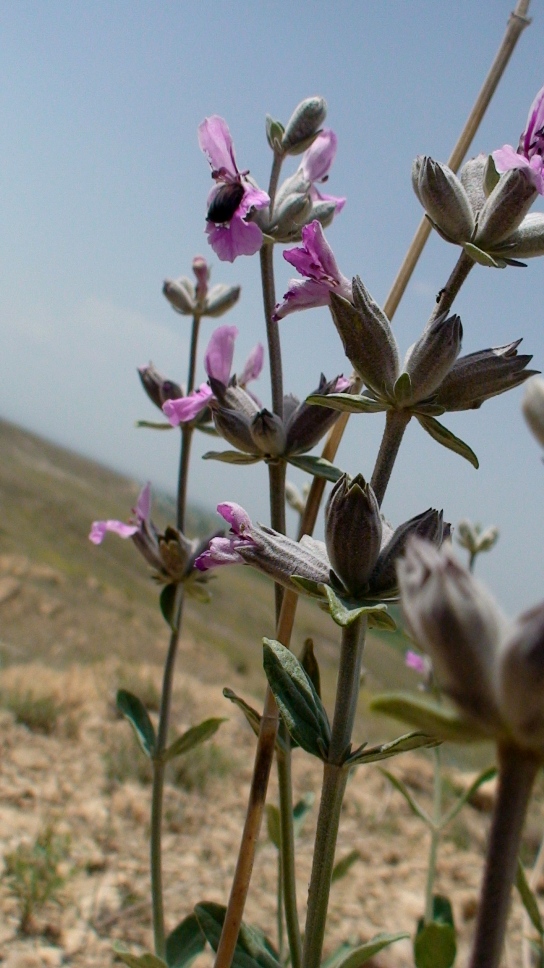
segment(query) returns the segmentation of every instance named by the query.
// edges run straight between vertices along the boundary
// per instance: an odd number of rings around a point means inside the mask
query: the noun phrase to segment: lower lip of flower
[[[244,187],[240,182],[236,182],[222,185],[216,193],[209,207],[207,215],[207,220],[216,224],[222,224],[230,221],[238,208],[244,196]]]

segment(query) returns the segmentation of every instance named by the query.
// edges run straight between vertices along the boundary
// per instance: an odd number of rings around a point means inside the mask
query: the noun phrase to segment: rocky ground
[[[133,662],[111,657],[83,663],[84,631],[68,600],[66,580],[61,571],[14,554],[0,556],[0,619],[4,665],[0,679],[0,856],[4,871],[0,883],[0,959],[6,968],[106,967],[113,964],[112,941],[119,939],[136,952],[151,945],[148,862],[150,788],[148,764],[136,748],[130,728],[115,712],[114,696],[119,685],[138,693],[151,709],[156,708],[161,674],[158,662]],[[171,770],[166,790],[164,848],[165,903],[169,928],[175,925],[201,900],[225,902],[229,891],[250,777],[254,738],[246,723],[221,694],[226,682],[252,702],[245,677],[236,673],[223,655],[211,658],[189,637],[182,644],[172,720],[178,733],[209,716],[228,716],[216,737]],[[327,952],[344,940],[361,942],[381,931],[412,931],[422,911],[428,844],[427,831],[376,766],[355,771],[350,781],[343,811],[338,857],[357,849],[360,855],[345,877],[333,886]],[[482,861],[494,791],[491,782],[449,827],[440,849],[436,890],[451,897],[460,940],[457,964],[464,964],[477,908]],[[275,849],[262,833],[246,917],[275,938]],[[433,768],[429,756],[406,754],[386,764],[430,810]],[[303,919],[316,811],[314,806],[297,843],[299,910]],[[294,755],[295,796],[319,791],[320,765],[298,749]],[[42,884],[48,859],[59,877],[47,902],[32,905],[31,874],[40,869]],[[540,790],[528,824],[524,847],[524,860],[532,861],[543,830]],[[402,968],[413,965],[410,941],[403,941],[375,958],[374,966]],[[505,963],[512,968],[521,964],[521,910],[516,896]],[[470,784],[471,776],[450,769],[446,783],[447,795]],[[122,606],[93,586],[87,590],[98,597],[95,610]],[[145,637],[147,629],[134,618],[131,635]],[[12,877],[14,851],[20,859],[18,882]],[[33,631],[36,652],[30,651],[28,629]],[[31,896],[31,911],[23,912],[23,901]],[[211,965],[209,952],[196,965]],[[79,661],[69,661],[76,645]]]

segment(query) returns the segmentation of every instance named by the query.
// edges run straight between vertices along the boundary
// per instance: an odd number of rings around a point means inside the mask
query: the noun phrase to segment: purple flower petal
[[[426,674],[427,668],[427,663],[425,658],[411,650],[408,650],[405,655],[405,664],[407,668],[410,668],[422,675]]]
[[[317,219],[302,229],[303,246],[284,251],[284,258],[302,274],[308,278],[304,281],[290,280],[289,289],[284,295],[283,301],[276,305],[274,315],[276,321],[291,312],[312,306],[328,305],[330,301],[330,292],[333,291],[351,301],[352,297],[352,287],[350,282],[339,270],[333,253],[325,238],[322,227]]]
[[[207,383],[203,383],[198,389],[194,391],[186,397],[166,401],[163,405],[162,409],[172,426],[177,427],[181,423],[189,422],[194,419],[203,410],[208,406],[210,400],[213,395],[211,389]]]
[[[284,295],[283,300],[276,305],[273,317],[274,321],[278,321],[290,313],[304,309],[328,305],[331,288],[325,283],[310,279],[303,280],[293,279],[289,283],[289,289]]]
[[[227,522],[236,535],[242,535],[252,527],[251,519],[245,510],[239,505],[233,502],[223,502],[217,506],[217,511]]]
[[[536,152],[540,153],[544,145],[544,86],[538,92],[530,108],[525,129],[521,137],[518,150],[523,152],[528,159]]]
[[[214,115],[205,119],[198,127],[198,138],[200,147],[206,155],[211,166],[214,171],[224,170],[234,176],[238,175],[238,170],[235,159],[234,148],[228,125],[220,116]]]
[[[216,224],[208,222],[206,228],[209,243],[214,251],[221,260],[232,262],[240,255],[252,255],[261,249],[263,237],[261,229],[254,223],[248,223],[235,215],[229,224]]]
[[[151,486],[150,482],[147,482],[142,489],[138,497],[134,512],[138,521],[142,523],[150,520],[151,500]]]
[[[234,326],[223,325],[213,332],[207,347],[204,360],[205,369],[209,377],[216,379],[226,387],[229,383],[234,351],[235,340],[238,334],[238,329]]]
[[[258,343],[250,352],[242,371],[238,376],[238,383],[244,386],[251,381],[256,380],[260,374],[263,366],[264,350],[262,344]]]
[[[89,540],[96,545],[100,544],[103,540],[107,531],[115,533],[122,538],[126,538],[130,537],[139,531],[139,527],[126,524],[117,520],[108,520],[106,521],[97,521],[93,522],[89,536]]]
[[[201,571],[205,571],[212,568],[232,564],[244,564],[244,559],[234,550],[233,540],[228,538],[215,538],[210,541],[208,549],[201,553],[195,560],[194,564],[197,569]]]
[[[304,153],[301,162],[301,167],[305,178],[310,182],[321,181],[326,178],[336,155],[337,145],[337,137],[331,129],[325,129],[317,136],[311,146]]]

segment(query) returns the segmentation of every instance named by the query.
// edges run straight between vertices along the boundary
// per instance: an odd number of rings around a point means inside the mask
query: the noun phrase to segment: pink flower
[[[217,510],[232,528],[226,537],[216,537],[211,540],[208,547],[195,561],[195,567],[202,572],[211,568],[231,564],[245,564],[244,559],[239,553],[237,549],[243,546],[256,546],[256,543],[249,533],[252,527],[252,523],[246,511],[236,503],[230,502],[225,502],[218,505]]]
[[[336,214],[340,213],[347,199],[320,193],[315,186],[316,182],[325,183],[328,179],[328,174],[334,160],[337,148],[337,135],[330,129],[325,129],[318,134],[312,144],[303,155],[300,168],[304,177],[312,183],[309,194],[313,202],[322,201],[334,201],[336,205]]]
[[[204,362],[208,377],[222,383],[225,387],[229,384],[233,358],[235,340],[239,330],[235,327],[226,325],[217,328],[211,336],[205,355]],[[187,396],[176,399],[166,400],[162,408],[170,423],[174,427],[193,420],[208,406],[213,395],[212,390],[208,383],[202,383],[198,388]],[[264,352],[261,344],[257,344],[250,353],[238,382],[242,386],[258,377],[262,369]]]
[[[407,650],[405,654],[405,666],[413,670],[421,675],[427,675],[429,671],[430,662],[427,656],[423,656],[411,650]]]
[[[536,191],[544,195],[544,163],[543,159],[544,145],[544,86],[536,96],[531,106],[528,117],[526,127],[521,135],[517,150],[510,145],[506,145],[492,153],[497,170],[502,173],[515,168],[520,168],[525,170]]]
[[[289,281],[289,288],[281,302],[276,305],[273,319],[278,320],[292,312],[307,308],[328,305],[330,301],[330,293],[334,292],[352,302],[352,284],[339,270],[333,253],[324,236],[322,226],[316,219],[302,229],[303,246],[283,251],[284,258],[304,276],[305,280],[294,279]]]
[[[236,163],[233,143],[227,124],[221,117],[214,115],[204,120],[198,127],[199,144],[207,157],[212,169],[212,177],[216,183],[208,197],[207,227],[208,241],[221,260],[233,262],[238,255],[253,255],[261,248],[263,237],[260,227],[249,220],[252,210],[267,207],[270,197],[249,179],[247,170],[240,172]]]
[[[107,531],[110,531],[125,539],[134,535],[141,530],[144,524],[149,523],[150,510],[151,504],[150,485],[148,482],[142,490],[132,511],[134,518],[132,518],[134,524],[127,524],[117,520],[97,521],[93,522],[89,536],[89,540],[93,543],[97,545],[101,544]]]

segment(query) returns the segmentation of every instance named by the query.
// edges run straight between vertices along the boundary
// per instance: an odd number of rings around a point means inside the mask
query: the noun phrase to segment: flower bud
[[[251,432],[251,421],[246,414],[220,405],[212,401],[212,413],[214,425],[219,435],[238,449],[246,453],[254,454],[258,451]]]
[[[339,416],[339,412],[325,407],[309,405],[304,400],[301,404],[296,400],[296,406],[292,407],[285,406],[284,417],[286,428],[286,453],[293,455],[302,454],[312,449],[334,424]],[[326,395],[338,391],[339,377],[328,382],[322,373],[319,385],[314,394]],[[341,392],[349,392],[350,382],[347,387],[344,386]]]
[[[503,644],[499,658],[498,689],[501,707],[504,719],[520,745],[524,748],[542,751],[544,747],[544,602],[518,617],[515,623],[514,630]]]
[[[462,184],[450,168],[426,156],[418,156],[413,164],[412,173],[412,183],[415,192],[434,225],[448,241],[460,244],[471,240],[474,231],[475,223],[468,196]]]
[[[320,222],[323,228],[328,227],[332,222],[338,207],[336,201],[323,199],[314,202],[312,206],[311,212],[308,218],[308,222],[312,221],[315,219]]]
[[[290,242],[300,235],[301,227],[309,221],[312,211],[312,203],[307,193],[291,193],[284,198],[279,206],[274,208],[274,225],[269,228],[269,233],[278,242]]]
[[[523,169],[512,169],[502,176],[488,198],[479,216],[476,235],[473,241],[480,248],[486,251],[509,237],[520,225],[530,208],[538,193]]]
[[[178,384],[164,378],[158,371],[151,362],[148,366],[138,368],[138,373],[143,387],[151,401],[160,409],[166,400],[177,399],[183,396],[181,388]]]
[[[267,456],[274,457],[280,456],[284,452],[286,439],[282,421],[278,416],[265,409],[263,409],[255,415],[250,425],[250,433],[258,451]]]
[[[286,504],[300,515],[304,513],[309,490],[309,486],[305,483],[300,491],[291,481],[286,481],[285,490]]]
[[[530,212],[525,217],[517,229],[498,246],[492,248],[491,254],[504,258],[523,259],[536,257],[544,255],[544,214],[539,212]]]
[[[196,291],[196,298],[199,306],[203,306],[206,299],[207,291],[207,286],[210,274],[210,269],[204,257],[199,255],[198,255],[193,258],[192,268],[197,280]]]
[[[325,543],[333,571],[343,584],[350,595],[355,598],[361,597],[367,589],[368,580],[375,566],[380,550],[382,535],[382,525],[378,503],[370,484],[369,485],[360,474],[351,480],[345,475],[337,482],[330,495],[326,510]]]
[[[486,201],[487,196],[486,187],[486,175],[489,158],[486,154],[482,153],[472,159],[470,159],[463,165],[459,174],[460,181],[467,195],[472,210],[474,214],[478,213],[483,207]]]
[[[282,149],[289,154],[298,154],[307,149],[326,117],[327,105],[323,97],[315,96],[303,100],[295,109],[286,126],[282,141]]]
[[[410,376],[412,392],[409,403],[426,399],[441,383],[453,365],[460,351],[463,331],[460,317],[456,314],[446,319],[446,314],[442,314],[425,330],[420,338],[408,351],[403,368]]]
[[[431,658],[438,683],[468,714],[490,731],[497,728],[501,723],[494,692],[494,674],[497,643],[507,627],[507,623],[495,602],[469,572],[458,563],[448,544],[438,550],[428,543],[413,537],[408,543],[405,557],[400,560],[397,567],[403,611],[408,627],[416,642]]]
[[[399,374],[399,361],[397,345],[387,317],[371,296],[359,277],[353,279],[353,306],[346,300],[331,294],[331,314],[342,341],[347,356],[364,383],[379,395],[392,397],[394,385]]]
[[[437,391],[435,401],[449,411],[453,411],[478,408],[487,399],[518,385],[537,372],[524,369],[533,357],[529,355],[518,355],[516,350],[522,340],[518,340],[505,346],[486,349],[463,357],[457,360]]]
[[[481,527],[472,523],[468,519],[463,519],[458,524],[456,528],[456,535],[459,545],[467,549],[472,557],[477,555],[482,552],[491,550],[498,540],[499,534],[499,529],[495,526],[491,526],[482,531]]]
[[[217,284],[208,292],[205,309],[205,315],[216,318],[222,315],[235,305],[239,298],[241,290],[239,286],[232,286],[225,284]]]
[[[193,315],[195,310],[195,294],[193,285],[185,276],[177,280],[166,279],[163,285],[163,293],[175,310],[184,315]]]
[[[440,547],[445,536],[442,511],[428,509],[427,511],[403,523],[395,530],[381,550],[370,580],[370,587],[373,595],[382,595],[389,597],[396,592],[398,587],[396,567],[399,558],[404,554],[409,537],[415,536],[430,542],[437,547]]]
[[[539,376],[535,376],[527,384],[522,404],[523,413],[529,427],[540,444],[544,447],[544,379]]]

